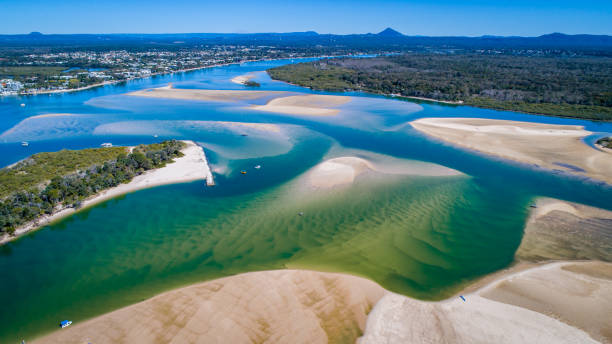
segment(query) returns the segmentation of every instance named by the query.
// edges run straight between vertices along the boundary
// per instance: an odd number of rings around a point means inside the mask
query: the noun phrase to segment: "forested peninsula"
[[[612,58],[604,57],[519,56],[509,55],[409,53],[405,54],[370,58],[337,58],[277,67],[268,70],[269,75],[274,79],[318,90],[331,91],[362,91],[378,94],[420,98],[494,109],[595,120],[612,121]]]
[[[79,208],[83,200],[104,190],[129,182],[135,177],[151,170],[163,167],[175,158],[183,156],[182,150],[186,144],[180,141],[172,140],[158,143],[133,147],[116,147],[37,153],[13,165],[0,169],[0,236],[13,234],[18,227],[45,215],[49,215],[67,208]]]

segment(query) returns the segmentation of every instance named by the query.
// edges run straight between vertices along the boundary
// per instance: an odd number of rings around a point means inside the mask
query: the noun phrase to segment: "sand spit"
[[[178,289],[55,332],[39,339],[35,343],[193,343],[197,342],[216,343],[323,343],[354,342],[365,329],[358,343],[582,343],[611,342],[612,326],[609,322],[612,310],[612,264],[597,262],[557,262],[507,274],[474,292],[464,295],[465,301],[458,297],[438,302],[424,302],[389,292],[369,280],[348,275],[299,270],[262,271],[242,274]]]
[[[127,95],[134,96],[156,98],[208,101],[219,102],[231,102],[247,100],[253,100],[265,97],[282,95],[286,93],[281,91],[258,91],[236,90],[214,90],[192,89],[176,89],[170,85],[162,87],[149,89],[128,93]]]
[[[270,100],[266,105],[259,105],[251,106],[251,109],[268,112],[290,114],[294,115],[315,116],[332,116],[338,114],[340,110],[333,108],[349,102],[352,98],[345,96],[319,95],[296,95],[294,96],[281,97]]]
[[[386,291],[375,283],[365,279],[346,275],[308,271],[281,270],[249,273],[220,279],[164,293],[146,301],[127,307],[53,333],[35,342],[40,343],[205,343],[326,343],[354,342],[364,329],[367,313]]]
[[[252,73],[248,73],[248,74],[241,75],[233,78],[232,77],[231,82],[244,85],[245,84],[253,78],[256,76]]]
[[[612,264],[596,262],[581,263],[555,263],[536,267],[517,273],[505,276],[476,292],[464,295],[466,302],[458,297],[439,302],[425,302],[390,293],[380,300],[369,315],[364,335],[358,342],[362,344],[367,343],[585,343],[610,342],[612,326],[607,320],[612,316]]]
[[[192,141],[183,141],[188,145],[182,150],[184,156],[176,159],[165,167],[149,171],[132,179],[129,183],[120,185],[116,187],[108,189],[82,202],[82,209],[112,198],[135,191],[156,186],[186,182],[197,180],[207,180],[207,183],[214,183],[211,172],[202,148],[197,145]],[[29,223],[16,229],[15,236],[10,236],[6,234],[0,238],[0,245],[12,240],[28,232],[49,224],[74,213],[75,213],[75,208],[66,208],[47,216],[44,216],[35,221]]]
[[[595,149],[583,143],[580,139],[592,133],[580,126],[566,125],[557,125],[501,120],[465,118],[425,118],[411,122],[412,126],[423,133],[460,146],[504,158],[553,170],[558,170],[603,181],[612,185],[612,153]]]
[[[316,188],[327,189],[343,185],[352,184],[359,175],[370,172],[382,174],[409,175],[440,176],[447,176],[460,175],[460,172],[438,165],[417,161],[413,161],[395,158],[378,154],[370,154],[364,157],[346,156],[329,159],[315,166],[306,174],[310,185]]]
[[[539,198],[536,203],[537,208],[533,209],[532,213],[527,222],[522,242],[516,253],[516,257],[520,260],[537,262],[547,260],[599,260],[612,262],[612,211],[587,206],[548,198]]]

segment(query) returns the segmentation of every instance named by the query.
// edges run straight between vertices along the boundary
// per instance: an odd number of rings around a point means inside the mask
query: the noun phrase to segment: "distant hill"
[[[389,37],[399,37],[404,36],[404,35],[397,31],[389,27],[384,30],[380,32],[377,34],[378,36]]]

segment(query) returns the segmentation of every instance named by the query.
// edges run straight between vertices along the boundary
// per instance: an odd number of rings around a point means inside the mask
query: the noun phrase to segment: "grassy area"
[[[6,78],[11,77],[17,79],[23,79],[34,76],[39,77],[47,77],[51,76],[60,75],[62,71],[66,69],[66,67],[59,67],[37,66],[19,66],[13,67],[9,66],[7,67],[0,67],[0,78]]]
[[[179,151],[186,146],[183,142],[172,140],[157,144],[139,145],[131,153],[124,147],[99,148],[74,151],[66,150],[50,153],[38,153],[13,166],[0,170],[0,235],[3,231],[12,235],[20,225],[46,214],[51,214],[58,209],[69,207],[79,208],[83,200],[104,190],[128,182],[145,171],[162,167],[175,158],[184,155]]]
[[[45,152],[35,154],[23,160],[12,167],[0,169],[0,200],[15,192],[35,188],[57,176],[61,176],[76,172],[83,169],[115,159],[119,154],[127,152],[125,147],[112,147],[108,148],[100,148],[77,150],[63,150],[56,152]]]

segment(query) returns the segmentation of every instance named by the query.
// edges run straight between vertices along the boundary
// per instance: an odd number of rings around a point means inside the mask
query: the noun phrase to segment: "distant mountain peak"
[[[385,29],[377,34],[377,35],[381,36],[392,37],[396,37],[403,36],[403,34],[389,27]]]

